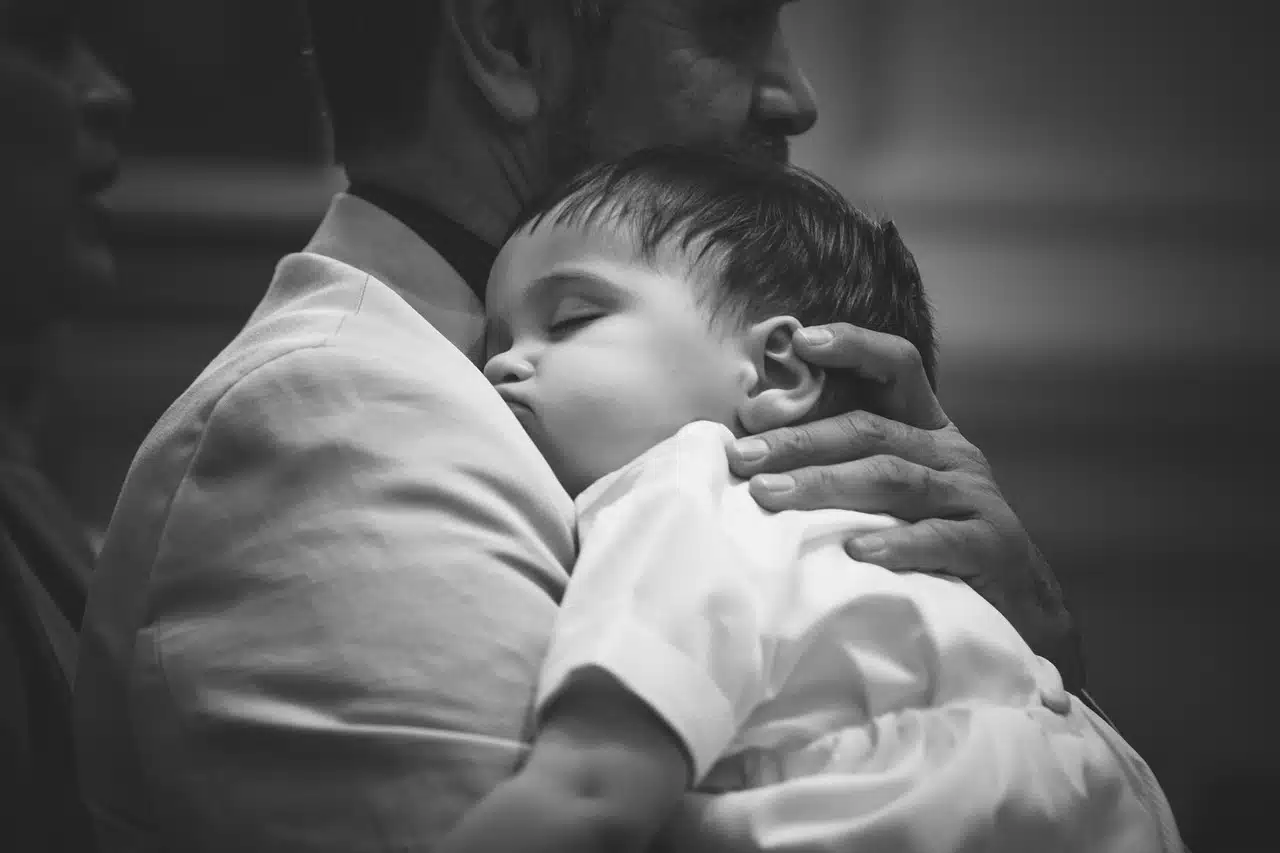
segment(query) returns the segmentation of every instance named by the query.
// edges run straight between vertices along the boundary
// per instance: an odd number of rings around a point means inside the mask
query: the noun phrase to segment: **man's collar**
[[[378,207],[400,221],[436,250],[463,279],[482,304],[489,273],[498,253],[497,249],[442,213],[403,194],[367,183],[353,182],[348,193]]]
[[[453,344],[475,362],[483,358],[485,321],[483,302],[448,260],[444,248],[426,240],[393,215],[370,202],[348,193],[339,193],[334,197],[329,210],[307,247],[307,251],[326,256],[365,272],[393,290]],[[442,237],[436,237],[437,242],[449,242]]]

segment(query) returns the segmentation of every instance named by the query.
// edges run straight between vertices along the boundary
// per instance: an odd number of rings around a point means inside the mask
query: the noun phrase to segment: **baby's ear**
[[[777,316],[754,324],[747,333],[744,342],[745,352],[754,370],[754,381],[738,411],[739,420],[748,432],[754,434],[801,421],[817,405],[826,383],[823,370],[803,360],[797,353],[792,341],[794,333],[803,325],[791,316]]]

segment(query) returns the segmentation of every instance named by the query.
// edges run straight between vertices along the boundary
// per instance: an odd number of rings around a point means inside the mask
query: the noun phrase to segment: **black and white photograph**
[[[898,0],[0,0],[0,852],[46,853],[1266,853],[1280,848],[1266,815],[1280,797],[1280,742],[1272,719],[1277,503],[1274,420],[1280,385],[1280,62],[1266,4]]]

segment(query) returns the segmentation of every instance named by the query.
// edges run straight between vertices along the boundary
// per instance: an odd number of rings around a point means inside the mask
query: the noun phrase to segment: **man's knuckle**
[[[915,466],[910,466],[899,458],[887,456],[878,456],[873,458],[871,466],[872,475],[882,488],[889,492],[897,494],[905,494],[917,491],[920,487],[920,470]]]
[[[928,537],[939,547],[950,549],[954,543],[957,535],[954,524],[949,524],[942,519],[930,518],[920,522],[921,529],[926,531]]]
[[[841,470],[833,466],[824,466],[815,469],[815,487],[824,494],[831,495],[838,494],[844,486],[844,482]]]
[[[963,463],[965,467],[976,472],[988,472],[990,468],[987,458],[980,448],[966,440],[957,434],[958,439],[953,445],[953,452]]]
[[[984,453],[977,447],[971,444],[967,444],[967,455],[970,466],[977,470],[985,472],[990,470],[990,464],[988,459]]]
[[[935,487],[935,473],[927,467],[918,465],[905,466],[905,475],[910,491],[919,494],[925,494],[931,492]]]
[[[968,470],[954,470],[949,473],[949,480],[956,495],[963,496],[965,503],[969,503],[975,511],[979,511],[987,501],[989,493],[985,478]]]
[[[864,453],[873,452],[884,445],[887,437],[883,423],[878,417],[868,412],[859,410],[848,414],[841,422],[841,427],[848,444]]]
[[[769,456],[773,457],[804,452],[803,434],[793,428],[783,427],[771,433],[768,439],[769,449]]]
[[[894,357],[900,366],[910,371],[923,368],[923,359],[918,349],[909,341],[903,338],[896,338],[894,345]]]
[[[982,550],[982,537],[977,527],[972,524],[958,523],[952,526],[951,539],[949,546],[957,562],[963,563],[972,567],[974,571],[982,573],[990,562],[981,558]]]
[[[934,433],[937,440],[937,446],[943,454],[954,461],[953,467],[973,467],[982,456],[981,451],[956,430],[952,428]]]
[[[983,570],[989,574],[998,574],[1003,561],[1002,557],[1005,550],[1007,538],[1002,531],[1000,522],[989,515],[982,515],[970,520],[966,527],[966,549],[983,566]]]
[[[812,434],[809,430],[801,429],[789,429],[784,433],[785,437],[783,443],[786,449],[791,453],[801,457],[812,455],[815,449],[815,442]]]
[[[829,499],[831,495],[838,493],[839,479],[829,466],[819,466],[795,470],[792,474],[796,487],[793,498],[808,506],[820,505]]]

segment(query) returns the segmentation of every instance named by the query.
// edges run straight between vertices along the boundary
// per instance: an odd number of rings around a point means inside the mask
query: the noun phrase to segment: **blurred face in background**
[[[106,233],[106,211],[100,195],[116,181],[119,155],[117,138],[130,107],[128,91],[104,67],[82,39],[78,27],[79,0],[0,0],[0,317],[5,325],[37,325],[64,310],[88,289],[109,284],[115,270]]]

